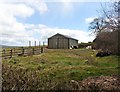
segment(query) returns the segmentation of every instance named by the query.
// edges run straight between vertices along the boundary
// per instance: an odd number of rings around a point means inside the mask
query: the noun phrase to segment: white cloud
[[[85,22],[88,24],[94,20],[94,19],[98,17],[90,17],[88,18],[87,19],[86,17]]]
[[[59,0],[57,1],[57,0],[55,2],[60,2],[61,3],[61,12],[62,12],[62,14],[64,15],[64,17],[68,17],[69,16],[69,14],[71,14],[74,13],[74,3],[72,2],[72,0]],[[53,1],[54,2],[54,1]]]
[[[90,32],[85,31],[81,30],[75,30],[67,29],[55,28],[51,28],[47,26],[39,24],[40,25],[33,25],[35,26],[27,24],[27,28],[28,26],[32,28],[29,29],[33,30],[33,34],[36,34],[34,33],[38,34],[38,38],[37,39],[41,40],[39,41],[43,41],[47,42],[47,39],[51,36],[57,34],[55,33],[60,33],[64,35],[68,35],[79,40],[79,42],[85,42],[94,41],[92,40],[96,37],[92,36],[90,36]]]
[[[46,13],[44,12],[48,11],[48,9],[46,3],[45,4],[44,0],[22,0],[17,2],[21,2],[24,3],[33,8],[39,11],[40,13],[41,14]]]
[[[114,0],[45,0],[45,2],[112,2]]]
[[[16,5],[23,4],[24,4],[28,7],[30,7],[34,9],[39,11],[41,14],[46,12],[48,9],[46,3],[45,4],[44,0],[0,0],[1,3],[10,4]],[[21,6],[21,8],[22,8],[22,7]]]
[[[10,33],[2,32],[3,37],[2,41],[3,43],[7,43],[9,45],[28,45],[28,41],[32,41],[33,44],[36,40],[38,45],[38,41],[43,42],[45,42],[47,45],[47,39],[53,35],[57,34],[55,33],[60,33],[64,35],[68,35],[79,40],[79,42],[88,42],[93,40],[94,38],[94,36],[89,36],[90,32],[85,31],[81,30],[75,30],[67,29],[55,28],[51,28],[45,25],[40,25],[42,24],[37,25],[31,24],[26,24],[22,26],[21,27],[21,28],[24,27],[24,31],[16,32],[11,31]]]
[[[32,34],[32,32],[27,30],[24,23],[22,23],[18,22],[17,17],[26,18],[31,16],[37,11],[41,13],[39,14],[42,14],[46,12],[48,10],[46,5],[43,0],[18,0],[20,1],[16,0],[0,0],[0,35],[1,41],[0,39],[0,44],[13,45],[27,45],[29,40],[33,41],[36,40],[37,40]]]
[[[46,4],[42,1],[44,0],[18,0],[20,1],[14,0],[0,0],[0,37],[2,37],[2,41],[0,41],[0,44],[11,45],[28,45],[28,41],[30,41],[34,42],[36,39],[37,43],[39,41],[43,42],[43,41],[47,42],[47,38],[57,33],[60,33],[66,35],[70,35],[70,36],[79,40],[79,42],[86,42],[91,41],[95,38],[89,36],[89,32],[88,32],[81,30],[62,29],[60,28],[51,28],[45,25],[39,24],[38,25],[32,24],[27,24],[19,22],[18,23],[17,17],[26,18],[31,16],[37,11],[39,11],[41,15],[42,14],[46,12],[48,10]]]

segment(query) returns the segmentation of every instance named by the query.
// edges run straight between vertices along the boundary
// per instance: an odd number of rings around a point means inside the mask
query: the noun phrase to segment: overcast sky
[[[110,1],[108,0],[18,0],[0,0],[0,36],[2,40],[1,42],[0,40],[0,44],[9,45],[28,45],[28,41],[32,41],[33,44],[35,40],[36,42],[41,41],[41,45],[43,41],[47,43],[47,38],[57,33],[62,33],[60,34],[68,35],[79,40],[79,42],[86,42],[91,41],[96,37],[88,35],[91,33],[88,29],[89,23],[96,17],[100,15],[98,14],[100,13],[96,12],[101,10],[100,2]]]

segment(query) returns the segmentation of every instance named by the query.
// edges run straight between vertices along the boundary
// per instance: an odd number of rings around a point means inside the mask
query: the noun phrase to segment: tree
[[[97,35],[104,30],[106,24],[105,23],[103,18],[95,18],[90,24],[89,28],[90,30],[94,30],[94,34]]]
[[[107,8],[104,8],[103,5],[101,5],[102,9],[102,17],[95,18],[90,24],[90,25],[89,29],[92,30],[94,30],[94,34],[96,35],[96,39],[94,40],[95,44],[95,48],[104,50],[108,50],[115,54],[120,54],[120,48],[119,50],[120,46],[119,42],[120,40],[119,41],[120,37],[119,35],[120,31],[120,24],[119,26],[120,22],[119,20],[120,14],[120,0],[119,2],[115,2],[110,5],[111,7],[111,9],[107,10]]]

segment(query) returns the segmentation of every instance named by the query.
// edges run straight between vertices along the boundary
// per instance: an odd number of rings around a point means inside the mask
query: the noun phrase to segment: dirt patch
[[[72,80],[71,81],[71,82],[73,86],[71,87],[77,90],[87,90],[92,91],[92,92],[97,90],[97,92],[105,92],[109,90],[111,91],[112,90],[116,92],[116,91],[120,91],[120,77],[116,76],[101,76],[97,77],[88,77],[88,78],[83,80],[79,82]]]

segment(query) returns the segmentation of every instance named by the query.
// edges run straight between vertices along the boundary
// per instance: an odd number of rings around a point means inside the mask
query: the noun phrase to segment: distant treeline
[[[84,48],[88,46],[92,46],[93,44],[93,42],[84,43],[82,42],[78,44],[78,48]]]
[[[1,48],[17,48],[21,46],[12,46],[4,45],[0,45]]]

